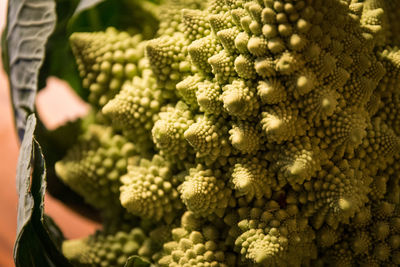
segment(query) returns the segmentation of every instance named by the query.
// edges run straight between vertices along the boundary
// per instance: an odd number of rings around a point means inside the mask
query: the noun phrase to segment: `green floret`
[[[317,251],[314,242],[315,234],[305,218],[298,217],[299,211],[295,205],[290,205],[283,209],[280,208],[277,202],[269,201],[263,206],[258,206],[239,209],[240,219],[238,225],[241,234],[235,241],[236,250],[245,258],[250,260],[262,266],[300,266],[303,264],[308,264],[310,260],[316,258]]]
[[[103,107],[102,112],[106,117],[111,119],[114,128],[121,130],[128,139],[134,141],[137,145],[143,151],[153,145],[151,141],[151,130],[155,122],[159,117],[159,113],[163,105],[170,95],[157,88],[155,78],[150,69],[144,69],[142,76],[135,76],[132,81],[125,82],[120,92]]]
[[[259,96],[262,103],[265,104],[276,104],[280,102],[285,101],[287,97],[286,91],[284,87],[278,79],[272,79],[274,78],[263,81],[264,80],[262,80],[258,82],[257,91],[258,96]]]
[[[357,227],[353,227],[347,231],[346,239],[340,241],[325,252],[326,253],[322,259],[326,262],[329,261],[335,265],[340,264],[344,257],[346,257],[351,266],[396,266],[400,264],[400,218],[399,207],[393,203],[384,201],[380,201],[367,207],[370,211],[370,216],[366,219],[364,224]],[[343,255],[346,248],[347,256]]]
[[[181,227],[172,229],[172,234],[173,240],[164,244],[163,252],[164,256],[157,262],[161,266],[182,266],[186,267],[193,266],[210,266],[221,267],[234,266],[236,262],[236,256],[228,251],[223,239],[223,235],[217,227],[201,223],[199,218],[194,217],[190,212],[187,212],[183,215]]]
[[[307,126],[304,119],[298,116],[299,110],[290,106],[291,105],[286,106],[283,102],[282,104],[271,106],[265,106],[265,111],[261,113],[261,123],[264,133],[267,138],[268,142],[275,142],[279,144],[285,141],[289,141],[293,140],[297,136],[301,136],[305,134],[305,129]]]
[[[55,165],[56,173],[61,180],[84,198],[86,202],[99,209],[118,209],[120,205],[118,204],[120,180],[121,176],[126,173],[127,159],[135,153],[135,146],[120,135],[116,135],[113,131],[112,128],[98,125],[91,125],[86,133],[80,136],[77,144],[69,150],[66,156]]]
[[[175,107],[167,107],[167,110],[159,114],[160,119],[155,122],[152,130],[153,142],[160,151],[160,154],[174,162],[187,161],[191,158],[194,152],[191,146],[187,142],[184,137],[184,133],[194,122],[193,115],[186,104],[179,101]]]
[[[185,18],[182,18],[182,9],[202,9],[207,5],[207,1],[199,0],[164,0],[162,4],[158,9],[158,17],[160,21],[159,28],[156,34],[160,36],[163,35],[172,35],[176,32],[180,32],[184,30],[184,26],[182,22]]]
[[[213,55],[212,57],[208,58],[208,63],[210,64],[212,68],[212,72],[215,76],[218,82],[223,84],[227,83],[230,79],[234,78],[236,75],[234,67],[234,57],[230,55],[224,50],[223,50],[217,54]]]
[[[247,201],[251,201],[253,198],[260,199],[264,197],[266,198],[270,198],[272,194],[272,188],[276,187],[276,182],[272,176],[268,172],[268,163],[266,160],[260,159],[256,156],[252,157],[242,158],[238,158],[236,162],[231,171],[231,182],[235,191],[237,196],[245,196]]]
[[[114,234],[107,234],[103,232],[97,232],[93,235],[82,239],[74,239],[65,241],[62,246],[62,250],[67,259],[69,259],[73,265],[78,267],[101,266],[124,266],[129,256],[134,255],[139,255],[149,260],[155,252],[157,252],[157,247],[141,228],[136,227],[127,232],[120,231]]]
[[[185,131],[184,136],[185,138],[194,149],[197,153],[197,157],[204,157],[206,156],[212,160],[214,160],[220,157],[225,157],[230,155],[232,149],[229,142],[228,133],[228,125],[225,125],[226,121],[221,118],[218,118],[214,116],[199,116],[196,121]]]
[[[200,164],[196,168],[189,169],[190,173],[186,176],[185,181],[180,185],[179,189],[181,198],[187,209],[197,215],[202,216],[207,216],[214,213],[221,217],[230,200],[231,193],[231,189],[227,187],[221,172],[217,170],[205,169]]]
[[[206,75],[211,73],[211,67],[208,62],[208,58],[212,57],[212,56],[217,54],[222,48],[218,43],[216,39],[209,35],[203,38],[194,41],[188,46],[188,50],[190,57],[191,61],[197,68],[200,72]]]
[[[300,203],[304,204],[304,216],[313,216],[311,222],[316,229],[320,228],[324,223],[336,229],[340,223],[349,223],[349,218],[355,216],[368,201],[368,194],[370,190],[369,186],[372,182],[371,178],[355,167],[351,167],[347,161],[337,162],[337,167],[330,162],[324,166],[324,170],[317,172],[317,178],[303,184],[303,187],[298,189],[299,193],[298,198]]]
[[[253,154],[262,148],[264,141],[261,135],[261,127],[258,125],[254,125],[254,123],[247,121],[238,121],[232,123],[232,127],[229,131],[230,136],[229,138],[231,143],[233,147],[239,151],[244,154]]]
[[[183,206],[182,202],[180,201],[178,192],[176,188],[179,183],[179,177],[173,173],[171,164],[156,154],[152,160],[142,159],[138,165],[132,165],[128,166],[128,173],[121,177],[122,185],[120,189],[121,192],[120,197],[121,204],[131,213],[138,216],[158,221],[162,219],[169,223],[178,215]]]
[[[142,39],[140,35],[130,36],[125,32],[119,32],[113,28],[108,28],[105,32],[83,33],[75,33],[71,35],[70,39],[72,50],[75,56],[79,72],[83,80],[83,87],[90,89],[89,102],[96,107],[103,107],[112,97],[118,93],[125,80],[130,79],[138,74],[138,64],[140,59],[143,58],[143,48],[139,44]]]
[[[321,89],[315,90],[310,94],[305,97],[299,99],[299,104],[306,114],[309,123],[316,122],[323,120],[324,121],[329,119],[334,113],[338,106],[339,95],[336,90],[329,87],[322,87]]]
[[[160,87],[171,90],[175,89],[176,84],[187,74],[191,74],[191,65],[187,54],[186,47],[188,43],[181,33],[177,33],[172,36],[165,36],[155,39],[149,41],[146,46],[146,54],[149,59],[151,67],[156,77]]]
[[[326,161],[327,156],[324,152],[320,150],[318,139],[311,139],[307,137],[300,137],[302,138],[297,138],[286,146],[281,147],[279,151],[271,153],[270,158],[274,163],[271,166],[271,171],[277,175],[280,186],[283,186],[288,183],[293,186],[297,184],[302,184],[307,180],[309,180],[316,176],[316,173]]]
[[[243,120],[250,119],[258,114],[260,105],[259,101],[256,96],[255,86],[242,80],[235,80],[230,84],[223,87],[222,99],[224,104],[224,108],[229,115],[236,117]]]
[[[394,133],[392,129],[388,127],[385,123],[383,123],[380,117],[375,117],[368,126],[366,130],[366,137],[359,149],[356,150],[356,153],[363,159],[363,163],[370,174],[371,175],[375,175],[378,170],[387,168],[387,164],[392,162],[394,158],[398,158],[400,154],[400,138]]]
[[[196,96],[196,92],[197,92],[199,88],[199,84],[205,79],[201,76],[196,74],[196,75],[189,76],[187,77],[176,85],[177,94],[184,100],[184,102],[194,109],[198,107]]]
[[[209,23],[207,19],[207,14],[206,12],[194,9],[195,10],[187,9],[183,9],[182,12],[182,17],[181,15],[183,26],[183,30],[185,34],[186,39],[190,40],[191,41],[197,40],[205,36],[210,35],[211,31]]]
[[[232,27],[234,28],[223,29],[217,32],[217,35],[218,39],[221,43],[226,51],[227,51],[231,54],[236,53],[237,51],[235,45],[235,41],[236,37],[240,32],[238,28],[236,27]]]
[[[196,92],[196,99],[201,111],[205,113],[214,114],[218,115],[223,111],[222,91],[221,87],[217,82],[213,80],[214,81],[205,80],[205,81],[198,83],[198,89]]]
[[[55,168],[61,178],[99,210],[122,206],[131,214],[149,222],[149,232],[155,227],[152,223],[161,224],[162,230],[154,230],[153,237],[160,235],[158,245],[163,247],[162,253],[156,253],[151,262],[166,266],[398,266],[400,255],[399,205],[400,201],[400,78],[399,23],[395,20],[399,5],[395,1],[369,0],[229,0],[190,1],[166,0],[157,13],[161,21],[157,38],[145,42],[114,30],[98,33],[73,34],[71,41],[84,82],[91,90],[90,103],[109,120],[111,126],[104,126],[82,139]],[[138,155],[127,164],[127,158],[135,148]],[[119,225],[118,218],[110,225]]]

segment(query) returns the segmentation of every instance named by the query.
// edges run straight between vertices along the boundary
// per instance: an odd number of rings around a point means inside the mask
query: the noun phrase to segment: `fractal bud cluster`
[[[160,27],[152,40],[111,28],[103,32],[75,33],[69,37],[84,87],[88,89],[94,118],[84,126],[78,141],[55,166],[58,177],[103,214],[104,226],[102,230],[84,239],[64,241],[63,253],[75,266],[123,266],[129,256],[137,255],[159,266],[398,266],[400,262],[400,60],[400,23],[400,2],[386,0],[227,0],[164,0],[156,11]]]

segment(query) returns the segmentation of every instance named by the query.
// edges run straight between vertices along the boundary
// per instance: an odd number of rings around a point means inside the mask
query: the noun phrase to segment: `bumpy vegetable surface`
[[[397,19],[400,6],[396,1],[372,0],[233,0],[188,1],[166,0],[159,8],[159,29],[154,39],[146,40],[112,29],[95,33],[73,33],[71,43],[85,87],[90,90],[90,100],[97,115],[96,126],[90,127],[64,159],[55,165],[59,177],[104,214],[106,227],[103,231],[83,240],[65,241],[63,252],[78,266],[122,266],[129,255],[140,255],[161,266],[396,266],[400,264],[400,50],[400,25]],[[142,226],[138,217],[147,222]],[[116,231],[123,224],[124,231]]]

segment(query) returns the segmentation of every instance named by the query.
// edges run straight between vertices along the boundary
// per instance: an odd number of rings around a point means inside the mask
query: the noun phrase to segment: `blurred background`
[[[2,215],[0,221],[0,267],[7,266],[14,266],[12,255],[13,246],[16,235],[17,213],[17,195],[15,182],[16,168],[19,144],[14,127],[11,103],[7,77],[3,70],[0,59],[0,141],[0,214]],[[49,78],[47,87],[38,94],[37,99],[37,108],[42,119],[48,128],[53,129],[69,120],[82,116],[87,112],[87,107],[73,92],[66,83],[54,78]],[[47,195],[45,201],[45,212],[52,217],[62,230],[66,238],[76,238],[83,237],[92,233],[100,226],[96,223],[76,214],[58,201]],[[7,0],[0,0],[0,30],[2,31],[5,26],[7,5]]]

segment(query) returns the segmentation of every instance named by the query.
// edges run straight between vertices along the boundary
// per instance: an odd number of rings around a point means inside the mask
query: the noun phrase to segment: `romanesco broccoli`
[[[58,176],[90,204],[103,212],[106,227],[102,232],[82,240],[64,241],[63,252],[77,266],[122,266],[129,255],[140,255],[161,266],[398,266],[400,262],[400,51],[399,3],[395,1],[371,0],[164,0],[158,10],[159,30],[151,41],[113,29],[94,33],[74,33],[70,39],[84,87],[90,91],[89,100],[98,120],[56,166]],[[115,228],[122,224],[125,229],[116,233]],[[149,221],[147,227],[141,226],[140,220]]]

